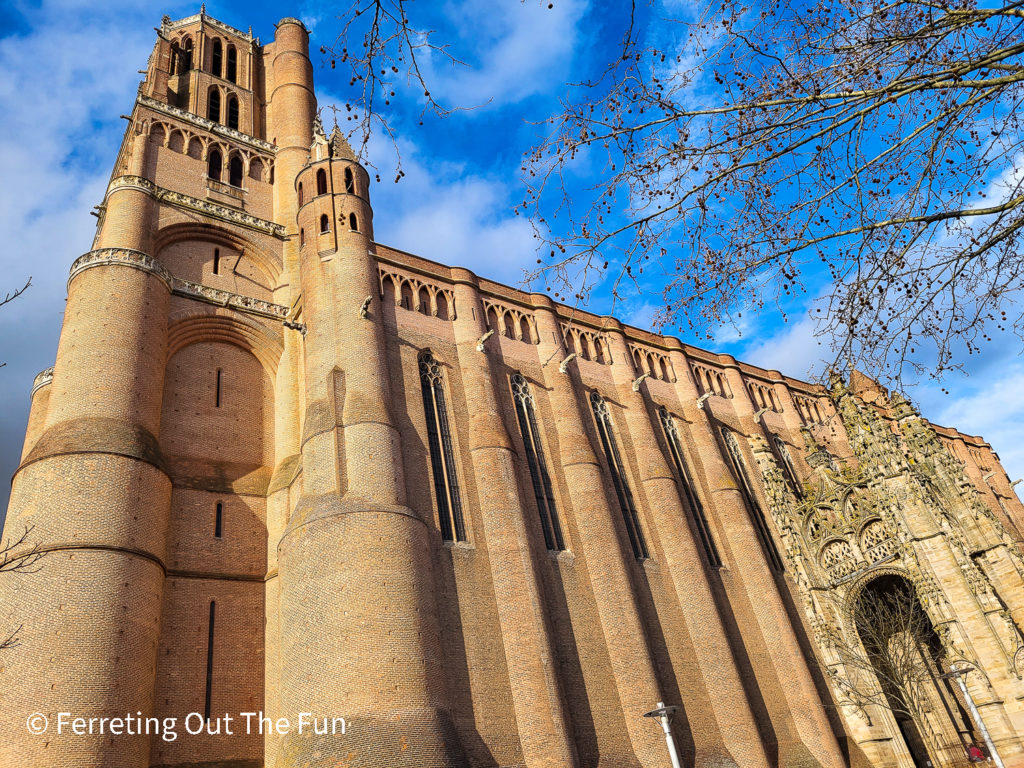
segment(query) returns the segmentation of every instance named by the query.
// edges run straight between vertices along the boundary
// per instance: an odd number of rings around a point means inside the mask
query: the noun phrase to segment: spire
[[[329,141],[331,152],[331,157],[355,161],[357,160],[355,155],[347,139],[341,131],[337,124],[334,125]]]

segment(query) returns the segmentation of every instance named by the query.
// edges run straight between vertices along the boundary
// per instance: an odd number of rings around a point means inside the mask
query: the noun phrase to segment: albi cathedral
[[[0,633],[18,630],[19,646],[0,652],[0,765],[24,768],[595,767],[662,768],[671,764],[663,730],[645,714],[662,703],[676,708],[670,735],[683,765],[701,768],[945,768],[983,759],[996,768],[1024,767],[1024,511],[994,453],[982,439],[927,422],[909,403],[855,372],[824,388],[715,354],[383,245],[374,234],[369,177],[338,130],[327,136],[317,117],[307,29],[295,18],[282,19],[267,44],[202,13],[177,21],[164,17],[102,205],[92,249],[73,261],[56,364],[36,378],[22,460],[14,478],[6,531],[46,553],[34,573],[0,573]],[[86,718],[137,716],[146,728],[137,734],[56,731],[60,712]],[[301,715],[345,719],[345,734],[295,729]],[[292,729],[246,727],[242,713],[259,713],[264,726],[288,717]],[[49,718],[50,731],[36,736],[25,727],[33,712]],[[206,725],[196,736],[183,729],[188,715]],[[177,717],[176,739],[157,727]]]

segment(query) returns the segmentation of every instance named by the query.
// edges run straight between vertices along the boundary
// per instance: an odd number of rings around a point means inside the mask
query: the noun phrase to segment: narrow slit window
[[[222,373],[222,369],[217,369],[216,373],[215,396],[215,407],[221,407],[222,397],[222,383],[223,378]]]
[[[755,530],[765,551],[771,567],[778,572],[784,572],[784,565],[761,507],[758,501],[745,466],[738,440],[733,432],[722,426],[721,432],[734,473],[739,483],[741,493],[746,504],[748,512],[754,524]]]
[[[226,61],[226,79],[232,82],[237,82],[237,51],[234,45],[229,45],[227,48]]]
[[[300,207],[303,205],[303,186],[301,182],[300,182],[297,189],[298,203]]]
[[[219,248],[214,248],[213,269],[213,274],[218,275],[220,274],[220,253]]]
[[[243,164],[241,158],[236,155],[229,160],[229,181],[230,185],[237,188],[241,188],[243,175]]]
[[[597,426],[599,435],[610,469],[614,487],[634,556],[638,559],[647,559],[649,555],[640,524],[639,516],[632,493],[627,480],[624,466],[614,436],[609,410],[605,401],[597,391],[592,391],[590,397],[593,412]]]
[[[212,66],[211,70],[213,75],[220,77],[222,70],[222,62],[223,50],[221,40],[214,40],[212,48]]]
[[[222,538],[223,522],[223,503],[217,501],[215,511],[215,538]]]
[[[354,193],[355,190],[354,185],[354,177],[351,168],[345,168],[344,179],[345,188],[347,193]]]
[[[211,601],[209,608],[208,639],[206,672],[205,691],[204,714],[204,721],[209,722],[211,718],[211,705],[214,651],[214,636],[216,605],[215,601]]]
[[[681,488],[688,504],[696,531],[709,565],[714,568],[720,568],[722,564],[721,558],[713,537],[706,515],[685,461],[677,428],[671,414],[664,408],[659,408],[659,414],[672,459],[678,474]]]
[[[221,104],[220,93],[218,89],[212,88],[209,93],[208,100],[208,119],[214,122],[220,122],[221,116]]]
[[[237,98],[233,96],[228,98],[227,117],[227,126],[232,129],[237,130],[239,129],[239,102]]]
[[[219,151],[213,149],[208,156],[208,174],[209,178],[215,181],[220,181],[222,172],[222,157]]]
[[[446,541],[462,541],[466,539],[458,478],[455,463],[453,444],[449,426],[441,365],[428,350],[418,356],[427,428],[428,443],[442,538]]]
[[[554,497],[552,485],[548,471],[535,413],[533,398],[526,380],[521,374],[517,373],[511,376],[511,384],[518,422],[523,440],[528,464],[546,546],[550,551],[561,551],[565,549],[564,539]]]
[[[317,195],[323,195],[327,193],[327,176],[325,170],[321,168],[317,171],[316,175]]]
[[[351,231],[358,232],[358,224],[356,215],[352,212],[349,216],[349,225]]]

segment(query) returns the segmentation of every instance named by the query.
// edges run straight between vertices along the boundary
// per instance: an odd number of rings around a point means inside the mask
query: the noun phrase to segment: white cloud
[[[805,378],[821,371],[829,352],[828,346],[815,336],[815,322],[806,316],[778,328],[777,333],[762,341],[752,341],[740,356],[744,361],[767,369],[778,370],[790,376]]]
[[[497,3],[492,0],[467,0],[446,6],[446,14],[454,27],[464,35],[458,48],[451,48],[454,55],[469,51],[465,59],[470,66],[452,66],[436,53],[426,61],[427,80],[446,106],[487,105],[491,107],[514,103],[534,94],[543,93],[566,82],[570,64],[580,38],[579,23],[587,6],[586,0],[558,0],[550,10],[545,2]]]
[[[1008,360],[1005,364],[990,366],[988,370],[972,379],[962,380],[961,386],[955,387],[953,395],[944,395],[935,386],[916,394],[925,417],[938,424],[954,427],[967,434],[980,435],[989,442],[998,454],[1011,480],[1024,477],[1024,444],[1021,425],[1024,421],[1024,363],[1019,360]]]
[[[536,262],[536,244],[530,222],[512,212],[514,189],[507,180],[472,173],[464,164],[447,162],[423,151],[410,140],[402,139],[398,142],[405,176],[397,184],[387,178],[371,187],[371,199],[374,209],[374,235],[378,242],[448,265],[465,267],[486,278],[516,285],[524,280],[524,271]],[[390,142],[378,133],[371,138],[368,149],[371,158],[390,158],[395,151]]]
[[[154,41],[152,26],[160,21],[158,12],[135,3],[115,2],[103,6],[70,0],[16,6],[29,25],[29,32],[0,39],[0,68],[6,75],[0,82],[0,168],[0,228],[8,234],[8,246],[0,251],[0,295],[20,286],[30,274],[34,284],[22,298],[0,310],[0,361],[8,362],[0,371],[0,390],[6,395],[0,413],[0,520],[6,511],[9,483],[22,449],[31,382],[38,371],[53,364],[64,305],[65,283],[71,262],[90,247],[96,224],[88,211],[101,200],[125,124],[117,115],[130,111],[138,81]],[[177,3],[159,9],[173,11]]]

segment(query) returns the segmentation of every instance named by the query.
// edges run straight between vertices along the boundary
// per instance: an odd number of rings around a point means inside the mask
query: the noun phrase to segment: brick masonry
[[[955,692],[937,687],[920,725],[927,751],[914,753],[892,712],[848,697],[830,638],[855,636],[849,608],[880,577],[911,583],[942,644],[941,665],[966,664],[968,686],[1006,766],[1024,766],[1024,562],[1020,553],[1024,511],[991,448],[980,438],[934,425],[860,373],[822,388],[585,312],[384,246],[374,237],[369,177],[339,132],[326,136],[316,114],[307,32],[296,19],[283,19],[267,45],[203,13],[176,22],[164,17],[112,176],[92,250],[74,264],[55,367],[39,376],[7,519],[8,535],[31,525],[31,540],[48,552],[36,574],[0,574],[0,632],[21,625],[21,646],[0,654],[0,765],[66,768],[377,766],[665,766],[669,760],[661,730],[642,714],[662,701],[680,707],[673,726],[683,765],[720,768],[962,765],[964,740],[981,739]],[[225,733],[177,738],[29,735],[24,721],[31,712],[180,717],[206,709],[215,717],[251,711],[295,719],[300,712],[347,718],[346,735]],[[419,362],[428,351],[437,364],[450,439],[433,449]],[[509,383],[522,374],[538,430],[529,450]],[[457,495],[465,523],[462,541],[444,541],[440,519]],[[546,548],[539,503],[554,508],[566,548]],[[648,556],[638,559],[630,543],[623,502],[632,507]],[[607,410],[612,457],[594,416],[594,391]],[[531,451],[548,479],[530,473]]]

